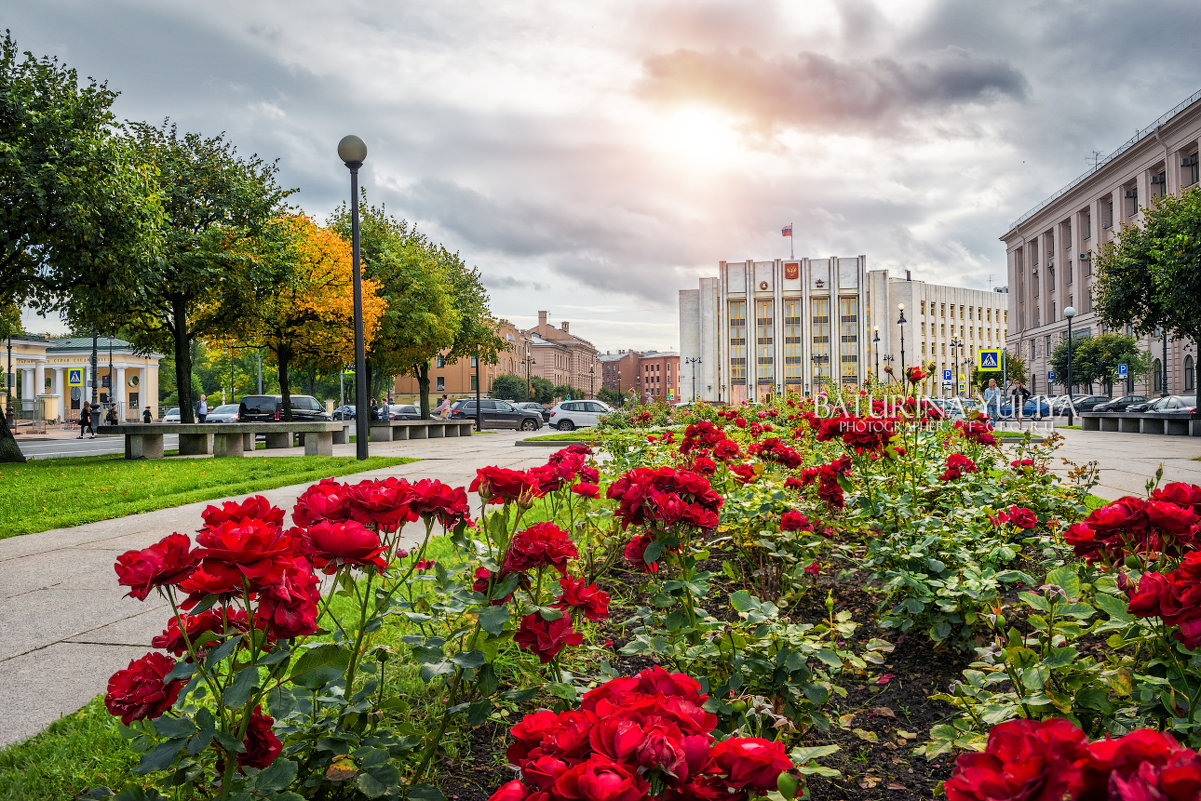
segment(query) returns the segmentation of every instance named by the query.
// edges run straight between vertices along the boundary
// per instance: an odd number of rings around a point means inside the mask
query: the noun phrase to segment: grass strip
[[[407,463],[414,459],[398,457],[372,457],[362,462],[352,457],[327,457],[319,456],[129,461],[117,454],[40,460],[0,464],[0,482],[6,490],[0,495],[0,539],[25,534],[120,517],[197,502],[280,487]]]
[[[565,432],[527,437],[523,439],[526,441],[558,441],[581,442],[591,442],[599,439],[599,435],[582,430],[577,429],[569,432]]]

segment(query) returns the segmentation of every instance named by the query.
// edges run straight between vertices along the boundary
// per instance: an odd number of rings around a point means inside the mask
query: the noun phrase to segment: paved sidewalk
[[[112,566],[119,553],[148,545],[175,531],[191,534],[201,526],[200,512],[214,500],[117,519],[0,540],[0,630],[6,634],[0,641],[0,747],[36,734],[56,719],[75,710],[105,689],[109,675],[148,651],[150,639],[163,630],[170,610],[155,594],[142,603],[123,596]],[[496,432],[469,437],[371,444],[372,455],[416,456],[420,461],[340,478],[351,481],[395,475],[413,479],[434,478],[455,486],[467,486],[479,466],[496,465],[521,469],[545,462],[551,450],[513,447],[520,434]],[[259,492],[288,512],[308,483]],[[335,446],[335,455],[353,455],[354,445]],[[300,449],[283,449],[255,455],[295,455]]]
[[[1201,484],[1201,461],[1194,461],[1201,453],[1201,438],[1142,434],[1127,434],[1112,432],[1090,432],[1061,428],[1055,430],[1064,437],[1053,462],[1056,474],[1065,475],[1070,468],[1063,463],[1063,458],[1080,465],[1097,460],[1101,469],[1099,484],[1091,492],[1110,501],[1126,495],[1141,495],[1145,493],[1145,486],[1162,464],[1164,472],[1160,485],[1175,481]]]

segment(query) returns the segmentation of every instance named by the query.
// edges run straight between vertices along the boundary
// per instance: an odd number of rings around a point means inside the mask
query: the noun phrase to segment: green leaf
[[[753,597],[745,590],[739,590],[730,595],[730,601],[733,608],[739,612],[747,612],[759,608],[761,604],[757,599]]]
[[[822,745],[824,746],[801,747],[795,748],[791,750],[790,755],[795,764],[805,764],[811,760],[834,754],[840,750],[840,746],[836,745]]]
[[[317,690],[342,676],[349,664],[351,654],[347,648],[333,644],[323,644],[314,648],[308,649],[301,655],[292,669],[292,679],[294,683],[312,690]]]
[[[298,768],[297,763],[289,759],[277,758],[269,767],[261,771],[255,778],[255,790],[261,793],[270,792],[276,792],[282,790],[293,782],[297,776]]]
[[[645,564],[650,564],[658,561],[660,558],[664,549],[664,542],[656,540],[649,543],[645,549],[643,559]]]
[[[445,796],[435,787],[428,785],[423,784],[412,786],[409,790],[407,795],[408,801],[446,801]]]
[[[1063,565],[1049,572],[1046,578],[1046,584],[1058,586],[1063,589],[1069,600],[1079,598],[1081,584],[1075,568],[1069,565]]]
[[[447,676],[455,674],[455,665],[449,660],[444,660],[437,662],[428,662],[421,665],[419,672],[421,679],[427,683],[440,676]]]
[[[479,614],[479,620],[481,628],[487,633],[493,636],[501,636],[504,626],[510,620],[510,613],[507,606],[502,605],[500,606],[490,606],[482,610]]]
[[[196,725],[189,719],[164,715],[152,721],[154,728],[159,736],[165,739],[177,739],[189,737],[196,731]]]
[[[483,652],[476,650],[464,652],[451,657],[451,662],[460,667],[466,669],[473,669],[481,667],[488,662]]]
[[[1107,594],[1099,593],[1092,599],[1094,604],[1099,607],[1112,619],[1124,623],[1132,622],[1135,618],[1129,612],[1127,599]]]
[[[231,707],[241,707],[246,704],[258,680],[258,669],[250,665],[242,669],[225,689],[222,696],[222,700],[225,705]]]
[[[189,679],[195,672],[195,666],[192,662],[181,659],[163,679],[165,685],[176,679],[183,680]]]
[[[241,635],[230,637],[219,646],[211,650],[206,656],[204,660],[205,667],[210,670],[232,654],[242,641]]]
[[[166,770],[174,761],[186,744],[186,740],[177,740],[173,739],[160,743],[153,749],[142,756],[140,761],[134,770],[135,773],[144,774],[157,771]]]

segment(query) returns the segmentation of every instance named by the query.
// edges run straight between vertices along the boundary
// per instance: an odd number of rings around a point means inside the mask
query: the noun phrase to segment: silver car
[[[225,404],[216,407],[209,412],[206,418],[206,422],[215,423],[234,423],[238,422],[238,404]]]
[[[171,407],[163,417],[162,422],[167,423],[177,423],[181,422],[180,411],[179,407]]]

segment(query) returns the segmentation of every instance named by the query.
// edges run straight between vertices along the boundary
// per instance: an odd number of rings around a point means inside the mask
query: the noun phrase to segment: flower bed
[[[781,399],[766,407],[647,409],[621,414],[598,429],[606,458],[597,462],[587,446],[566,447],[529,472],[483,467],[468,490],[428,481],[319,482],[286,515],[257,498],[208,510],[194,542],[180,534],[118,560],[118,577],[134,597],[162,593],[176,612],[152,652],[112,678],[107,706],[129,726],[155,790],[181,797],[536,799],[734,799],[765,795],[854,798],[927,797],[944,781],[950,798],[1196,798],[1183,775],[1195,765],[1198,731],[1201,558],[1194,549],[1201,523],[1201,489],[1174,484],[1089,512],[1085,500],[1096,471],[1084,465],[1062,482],[1049,471],[1055,440],[1000,447],[985,419],[951,421],[898,389],[915,390],[926,375],[915,367],[904,383],[835,399]],[[458,557],[434,564],[425,557],[432,537],[446,537]],[[1033,754],[1044,760],[1020,782],[1008,768]],[[420,546],[400,546],[407,525],[418,526]],[[467,492],[479,496],[478,518],[472,519]],[[396,646],[383,644],[389,631],[403,631]],[[465,777],[464,750],[479,764]]]

